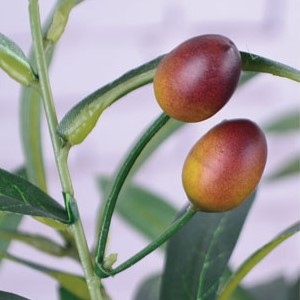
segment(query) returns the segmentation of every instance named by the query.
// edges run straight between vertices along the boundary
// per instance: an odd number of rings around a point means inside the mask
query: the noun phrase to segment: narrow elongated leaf
[[[259,249],[248,258],[228,280],[228,281],[222,289],[218,298],[218,300],[225,300],[229,299],[230,295],[231,295],[235,288],[248,273],[264,258],[273,250],[284,241],[295,234],[295,233],[299,232],[300,228],[300,222],[297,222],[288,228],[268,243]]]
[[[20,83],[26,86],[30,85],[33,82],[37,79],[29,62],[24,54],[20,48],[11,40],[7,37],[0,33],[0,66],[7,74]]]
[[[28,298],[22,297],[22,296],[7,292],[4,291],[0,291],[0,299],[3,300],[29,300]]]
[[[0,212],[0,231],[3,230],[16,230],[20,224],[23,216],[19,214],[8,213],[1,211]],[[9,247],[11,241],[8,239],[2,239],[0,235],[0,252],[6,252]],[[20,168],[14,172],[16,174],[26,179],[27,175],[25,168]],[[1,262],[1,257],[0,259],[0,264]]]
[[[8,241],[12,240],[16,240],[24,243],[32,247],[49,254],[60,257],[68,254],[67,249],[50,239],[40,235],[35,235],[13,230],[7,229],[5,230],[0,228],[0,239],[6,240]],[[3,252],[5,251],[0,251]]]
[[[131,182],[120,195],[116,209],[116,212],[130,224],[149,239],[152,240],[157,237],[166,229],[177,214],[177,210],[166,201],[149,191]],[[105,187],[110,183],[108,177],[101,176],[99,179],[99,183],[102,191],[105,191]]]
[[[68,273],[63,272],[40,265],[17,257],[9,254],[0,252],[0,257],[7,259],[26,266],[43,273],[51,277],[59,282],[61,286],[75,295],[81,299],[86,300],[90,300],[89,293],[85,279],[82,277],[74,274]]]
[[[36,187],[24,179],[18,176],[8,172],[0,168],[0,211],[4,211],[8,212],[19,213],[28,215],[45,217],[57,221],[64,223],[68,223],[68,217],[63,207],[56,202],[56,201]]]
[[[161,282],[161,274],[155,274],[146,279],[140,286],[137,291],[136,296],[135,294],[134,300],[159,300],[159,294]]]
[[[295,109],[295,110],[288,113],[281,115],[279,118],[275,118],[264,126],[264,128],[265,132],[272,133],[279,133],[277,134],[284,133],[282,134],[292,131],[298,131],[300,128],[300,113],[298,109]]]
[[[300,156],[298,155],[294,157],[293,157],[281,167],[272,174],[267,178],[269,181],[273,181],[279,179],[281,179],[285,177],[294,175],[300,173]]]
[[[262,73],[267,73],[282,77],[284,77],[295,81],[300,82],[300,71],[287,65],[281,63],[252,53],[245,52],[241,51],[242,69],[244,71],[248,71]]]
[[[206,300],[210,300],[215,299],[221,276],[225,272],[228,261],[235,246],[246,217],[256,194],[252,194],[242,205],[235,209],[224,213],[199,213],[187,224],[168,242],[167,251],[167,257],[163,275],[160,299],[184,300],[193,300],[197,299]]]

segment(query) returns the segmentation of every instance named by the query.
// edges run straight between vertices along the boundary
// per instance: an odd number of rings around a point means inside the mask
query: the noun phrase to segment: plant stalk
[[[115,275],[125,270],[133,265],[155,250],[165,242],[171,237],[179,230],[196,214],[197,211],[198,210],[190,206],[183,215],[173,223],[155,240],[143,249],[127,260],[114,269],[105,269],[101,263],[96,266],[100,269],[96,269],[96,271],[100,277],[104,278],[106,277]]]
[[[59,175],[63,191],[73,197],[74,193],[67,163],[67,153],[66,149],[62,148],[62,143],[56,133],[58,122],[48,75],[48,70],[44,51],[39,10],[39,5],[38,0],[29,0],[29,7],[30,23],[34,49],[36,58],[36,62],[39,78],[40,86],[43,102],[45,112],[49,130]],[[89,250],[83,228],[80,218],[78,214],[74,223],[70,225],[70,230],[74,236],[78,250],[79,255],[85,276],[91,299],[94,300],[102,300],[99,280],[94,272]],[[78,212],[77,205],[74,198],[73,205]]]

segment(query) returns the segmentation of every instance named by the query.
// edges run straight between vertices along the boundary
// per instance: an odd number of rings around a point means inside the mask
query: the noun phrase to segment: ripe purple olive
[[[261,178],[265,166],[267,155],[267,145],[265,136],[261,129],[252,121],[244,119],[238,119],[236,120],[224,121],[214,127],[203,136],[193,147],[187,157],[183,167],[182,178],[185,191],[189,199],[195,207],[202,211],[213,212],[220,212],[229,210],[241,204],[255,189]]]
[[[238,83],[241,71],[241,59],[239,51],[231,40],[221,35],[210,35],[198,36],[190,39],[181,44],[162,59],[158,67],[154,77],[154,92],[159,105],[166,114],[177,120],[187,122],[196,122],[204,120],[215,114],[227,103],[235,90]]]

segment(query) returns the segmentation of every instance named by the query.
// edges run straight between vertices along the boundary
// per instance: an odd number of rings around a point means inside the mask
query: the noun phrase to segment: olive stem
[[[100,226],[98,239],[96,253],[96,261],[100,264],[103,262],[108,235],[112,217],[115,207],[117,202],[118,196],[124,184],[127,177],[135,162],[145,147],[152,138],[168,121],[171,118],[165,114],[161,114],[158,119],[154,122],[140,139],[130,152],[124,163],[121,167],[117,175],[108,197],[106,201],[102,217]]]
[[[62,143],[56,133],[56,129],[58,124],[56,112],[49,80],[48,76],[48,72],[43,43],[39,10],[39,5],[38,0],[29,0],[29,10],[31,31],[36,60],[43,103],[47,121],[57,166],[63,191],[63,192],[73,196],[74,193],[68,167],[67,162],[67,151],[62,147]],[[92,300],[101,300],[102,298],[100,287],[99,280],[94,272],[89,250],[83,228],[80,218],[78,213],[75,222],[69,226],[69,229],[72,233],[75,239],[80,259],[90,294]],[[74,209],[78,212],[77,206],[75,199],[72,196]]]
[[[103,263],[97,265],[98,269],[95,270],[99,276],[103,278],[115,275],[125,270],[133,265],[155,250],[165,242],[171,237],[179,230],[196,214],[197,210],[193,207],[189,207],[181,217],[173,222],[159,237],[143,249],[127,260],[114,269],[106,269],[103,265]]]

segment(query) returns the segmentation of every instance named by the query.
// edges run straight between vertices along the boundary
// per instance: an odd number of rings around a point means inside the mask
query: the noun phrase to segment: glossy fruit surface
[[[228,101],[235,90],[239,80],[241,69],[241,62],[240,53],[232,41],[225,37],[220,35],[201,35],[188,40],[180,45],[164,57],[158,67],[154,77],[154,90],[156,98],[163,111],[170,116],[180,121],[189,122],[198,122],[206,119],[218,112]]]
[[[227,211],[241,204],[255,189],[260,180],[265,166],[267,155],[267,146],[265,136],[261,129],[252,121],[244,119],[236,119],[238,120],[224,121],[211,129],[194,145],[187,157],[183,167],[182,179],[184,188],[187,195],[194,206],[202,211],[215,212]]]

